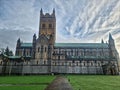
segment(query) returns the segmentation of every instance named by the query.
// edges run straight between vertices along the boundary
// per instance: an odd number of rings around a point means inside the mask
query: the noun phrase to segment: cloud
[[[117,47],[120,53],[120,50],[119,46],[120,46],[119,42],[120,34],[120,0],[0,0],[0,33],[2,32],[3,34],[7,33],[11,33],[12,37],[17,39],[19,35],[19,37],[23,38],[24,41],[30,41],[31,43],[30,36],[32,39],[32,32],[34,35],[34,33],[38,34],[39,24],[39,12],[42,7],[45,14],[47,12],[52,13],[52,9],[55,8],[56,10],[57,27],[56,36],[56,42],[99,42],[102,38],[106,41],[108,40],[108,36],[109,32],[111,32],[116,42]],[[15,40],[15,42],[11,43],[10,35],[6,36],[2,35],[3,36],[0,36],[0,46],[2,43],[2,47],[4,44],[5,46],[10,43],[11,48],[15,48],[14,46],[16,43],[16,40],[14,39],[11,41]],[[3,44],[4,39],[9,40],[4,43]],[[20,32],[19,34],[17,33]],[[25,35],[24,37],[22,36]]]

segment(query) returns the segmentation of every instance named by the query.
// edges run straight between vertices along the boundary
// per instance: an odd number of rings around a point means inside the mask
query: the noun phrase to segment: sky
[[[7,46],[14,51],[16,46],[16,42],[19,37],[24,42],[32,42],[32,37],[35,32],[37,36],[38,34],[39,29],[39,25],[40,9],[42,8],[44,13],[52,13],[53,9],[54,8],[55,8],[56,16],[56,42],[60,42],[85,43],[90,43],[97,42],[97,43],[101,42],[101,39],[104,39],[104,42],[108,42],[108,36],[110,32],[115,40],[115,44],[118,51],[120,54],[120,0],[0,0],[0,48],[3,48]]]

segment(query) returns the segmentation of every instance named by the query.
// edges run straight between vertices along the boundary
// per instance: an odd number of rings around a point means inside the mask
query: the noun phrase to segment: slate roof
[[[21,47],[32,47],[32,43],[21,43]]]
[[[108,48],[108,44],[104,43],[55,43],[54,46],[57,47],[63,47],[61,48],[66,47],[74,47],[87,48]],[[21,47],[32,47],[32,43],[21,43]]]
[[[108,48],[108,44],[104,43],[55,43],[54,46],[57,47],[75,47],[88,48]]]
[[[7,57],[11,60],[21,60],[23,57],[26,61],[27,60],[29,59],[30,61],[31,56],[9,56]]]
[[[20,56],[9,56],[10,59],[20,59],[22,57]]]

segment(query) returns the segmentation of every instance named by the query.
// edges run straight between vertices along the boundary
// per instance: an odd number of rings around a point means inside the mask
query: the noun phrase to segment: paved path
[[[70,84],[66,78],[61,76],[59,76],[49,85],[48,86],[45,90],[73,90]]]
[[[30,86],[43,85],[49,85],[49,83],[19,83],[9,84],[5,83],[7,84],[0,84],[0,86]]]

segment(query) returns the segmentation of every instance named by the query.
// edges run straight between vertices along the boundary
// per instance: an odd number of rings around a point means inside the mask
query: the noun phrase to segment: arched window
[[[47,26],[44,24],[42,24],[42,28],[45,28]]]
[[[52,28],[52,24],[49,24],[49,28]]]
[[[47,49],[45,46],[45,51],[46,53]]]
[[[38,53],[40,51],[40,47],[38,47]]]
[[[43,51],[43,46],[41,46],[41,54]]]
[[[46,64],[46,61],[44,61],[44,64]]]
[[[93,62],[91,62],[91,66],[93,66]]]
[[[86,66],[86,62],[83,62],[83,66]]]
[[[38,62],[37,60],[37,64],[38,66]]]

